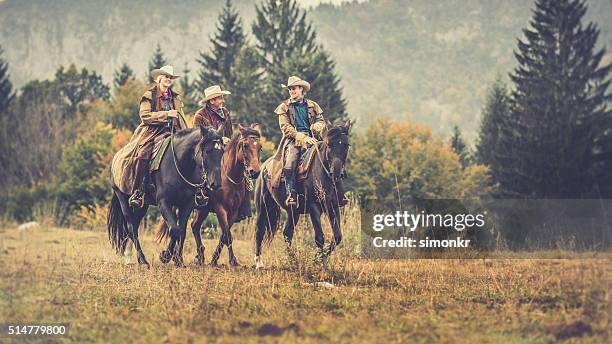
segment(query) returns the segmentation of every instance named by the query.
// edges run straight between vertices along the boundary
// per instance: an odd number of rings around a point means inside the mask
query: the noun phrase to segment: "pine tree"
[[[219,16],[218,22],[216,27],[217,31],[211,39],[212,46],[210,52],[206,53],[200,53],[200,58],[197,60],[201,67],[196,84],[199,88],[204,89],[212,85],[219,85],[223,88],[228,89],[236,83],[231,72],[235,65],[238,54],[246,42],[246,38],[243,29],[242,23],[237,12],[233,7],[231,1],[227,0],[224,8]]]
[[[601,195],[607,197],[612,196],[609,172],[612,168],[612,136],[609,129],[612,125],[612,114],[607,105],[612,97],[606,92],[610,82],[608,76],[611,65],[599,66],[606,49],[594,51],[599,32],[595,24],[582,25],[581,21],[587,9],[583,0],[537,0],[530,28],[522,30],[526,39],[518,41],[518,50],[515,54],[519,65],[510,76],[516,86],[512,93],[513,103],[513,122],[505,126],[506,135],[503,143],[509,150],[506,172],[512,172],[512,178],[501,177],[500,182],[503,194],[539,198],[575,198]]]
[[[453,128],[453,133],[450,139],[450,145],[453,150],[457,155],[463,168],[467,167],[471,162],[471,158],[469,148],[463,139],[460,128],[455,124]]]
[[[134,73],[127,63],[123,63],[119,70],[115,71],[114,76],[114,84],[115,88],[118,88],[126,84],[127,81],[134,78]]]
[[[248,123],[260,122],[257,117],[262,111],[261,100],[261,71],[257,53],[249,44],[244,33],[242,22],[237,12],[232,6],[232,2],[228,0],[219,17],[216,34],[211,38],[212,47],[210,52],[200,54],[198,61],[201,67],[196,83],[198,89],[202,90],[212,85],[219,85],[224,89],[229,90],[233,94],[225,98],[227,107],[232,111],[233,121],[237,123],[243,122]]]
[[[237,57],[236,64],[233,70],[233,76],[236,84],[232,87],[233,95],[227,98],[231,100],[231,105],[234,121],[237,123],[249,124],[258,123],[263,124],[261,117],[266,114],[263,109],[262,96],[263,91],[262,84],[262,71],[258,68],[259,64],[259,56],[254,48],[246,44],[240,51]]]
[[[497,79],[488,91],[487,99],[482,112],[479,135],[476,144],[476,149],[474,158],[477,163],[489,166],[492,181],[496,183],[502,178],[506,178],[506,184],[511,184],[512,173],[507,173],[512,170],[508,163],[508,158],[511,154],[512,128],[516,127],[511,114],[511,101],[508,89],[501,79]]]
[[[281,135],[276,117],[272,112],[279,103],[288,97],[287,91],[282,89],[280,85],[286,83],[289,76],[296,75],[311,83],[311,91],[305,96],[315,101],[323,108],[324,116],[331,121],[346,119],[346,103],[342,95],[342,90],[339,85],[339,78],[335,72],[335,64],[324,48],[316,43],[316,32],[306,18],[306,12],[300,8],[295,0],[265,0],[262,4],[256,7],[256,21],[252,26],[253,33],[257,40],[256,46],[264,69],[263,116],[261,116],[264,133],[276,141],[280,139]]]
[[[151,76],[150,72],[154,69],[160,68],[168,64],[164,56],[164,54],[159,43],[158,42],[156,49],[153,54],[149,62],[148,67],[147,73],[146,77],[149,82],[149,83],[153,83],[154,81]]]
[[[0,45],[0,114],[4,113],[12,99],[14,95],[12,91],[12,84],[10,81],[8,71],[8,63],[3,60],[2,56],[4,51]]]
[[[182,92],[182,96],[185,107],[184,111],[188,114],[193,113],[197,110],[197,106],[198,100],[199,95],[195,86],[195,83],[191,81],[190,76],[191,71],[187,62],[184,63],[183,69],[181,73],[181,77],[179,80],[180,87]]]

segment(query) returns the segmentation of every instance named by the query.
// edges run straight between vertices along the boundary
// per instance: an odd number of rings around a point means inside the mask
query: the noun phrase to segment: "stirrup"
[[[141,190],[136,190],[130,197],[128,202],[131,207],[135,207],[140,208],[144,207],[144,194]]]

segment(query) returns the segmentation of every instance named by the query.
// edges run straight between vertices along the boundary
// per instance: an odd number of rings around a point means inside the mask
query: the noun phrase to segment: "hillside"
[[[349,115],[358,120],[358,127],[364,127],[375,115],[384,114],[395,117],[409,116],[418,121],[430,125],[438,132],[447,132],[456,122],[472,137],[477,127],[480,110],[486,90],[498,74],[505,77],[514,65],[513,51],[522,28],[529,22],[532,0],[502,1],[472,0],[463,1],[449,0],[434,3],[424,0],[374,0],[369,2],[356,2],[339,5],[321,5],[310,10],[310,18],[315,24],[319,39],[335,58],[348,104]],[[168,59],[181,69],[186,61],[195,75],[197,52],[207,49],[222,2],[209,0],[184,0],[170,8],[167,1],[156,0],[123,2],[118,0],[100,1],[27,1],[9,0],[0,3],[0,43],[4,48],[13,82],[19,87],[32,78],[50,78],[60,64],[72,63],[99,71],[109,83],[115,69],[123,62],[130,64],[139,76],[144,76],[147,63],[157,43],[163,43]],[[612,13],[612,3],[608,0],[589,1],[588,19],[596,21],[601,30],[599,44],[612,47],[612,25],[608,19]],[[254,16],[254,1],[240,0],[235,2],[248,31]]]

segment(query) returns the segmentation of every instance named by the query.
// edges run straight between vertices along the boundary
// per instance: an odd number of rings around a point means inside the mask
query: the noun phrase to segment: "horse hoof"
[[[211,261],[210,265],[209,263],[210,267],[217,268],[218,266],[218,265],[217,261]]]
[[[236,268],[240,268],[241,266],[241,264],[236,260],[232,260],[234,261],[230,261],[230,263],[231,267]]]
[[[173,260],[177,268],[184,268],[185,266],[182,257],[178,256],[175,256]]]
[[[171,259],[171,255],[167,250],[163,250],[165,251],[160,252],[159,259],[160,257],[160,261],[164,264],[167,264]]]
[[[198,256],[195,260],[195,264],[198,266],[203,266],[204,264],[204,260],[203,258]]]
[[[258,269],[263,269],[264,267],[264,265],[262,261],[261,257],[256,257],[255,259],[256,263],[255,268]]]

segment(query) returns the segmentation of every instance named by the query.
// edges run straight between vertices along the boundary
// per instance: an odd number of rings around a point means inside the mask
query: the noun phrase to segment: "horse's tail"
[[[114,191],[113,196],[111,200],[107,214],[107,228],[109,240],[112,246],[117,252],[120,255],[124,254],[128,239],[128,229],[127,222],[121,209],[120,200]]]
[[[255,202],[257,215],[256,220],[257,231],[256,236],[258,238],[263,238],[263,241],[266,245],[271,243],[278,228],[278,221],[281,215],[279,206],[273,198],[269,190],[268,189],[262,173],[256,181],[255,194]]]
[[[156,242],[161,243],[169,237],[169,228],[167,224],[163,218],[162,218],[159,229],[156,235]]]

